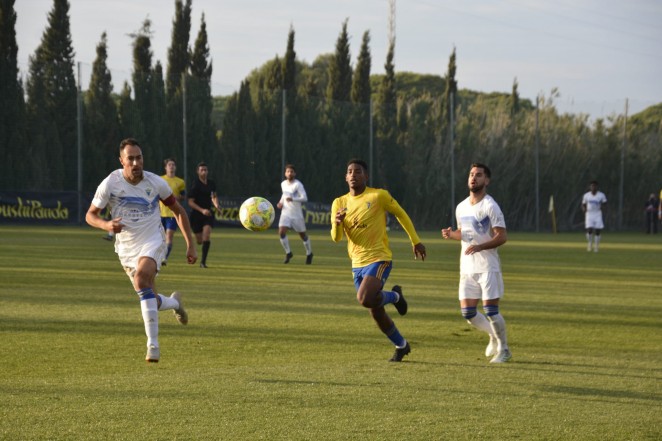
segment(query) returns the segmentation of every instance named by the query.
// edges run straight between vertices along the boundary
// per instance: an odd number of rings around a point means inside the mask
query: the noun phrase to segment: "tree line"
[[[364,32],[356,61],[352,64],[347,22],[342,23],[333,53],[322,54],[309,64],[296,59],[294,28],[289,29],[284,53],[258,67],[246,77],[235,94],[221,98],[211,96],[212,65],[204,13],[192,48],[190,42],[192,0],[177,0],[166,69],[153,58],[149,19],[133,35],[133,69],[131,83],[125,82],[119,94],[115,94],[110,70],[106,64],[108,47],[105,32],[99,38],[88,91],[77,91],[67,0],[54,0],[40,46],[31,57],[25,87],[20,80],[16,57],[14,0],[0,0],[1,39],[0,82],[0,149],[4,160],[0,164],[0,188],[16,190],[77,190],[79,180],[77,146],[82,139],[82,190],[91,193],[110,170],[118,167],[117,148],[120,139],[133,135],[142,143],[148,169],[160,173],[164,157],[174,157],[192,178],[196,162],[206,161],[222,196],[279,196],[283,163],[294,163],[312,201],[327,202],[348,190],[344,180],[345,163],[354,156],[370,161],[372,185],[389,189],[421,227],[435,228],[452,224],[453,205],[467,196],[466,179],[471,162],[485,162],[494,170],[490,190],[503,208],[509,228],[525,230],[549,229],[548,200],[553,195],[560,230],[582,229],[581,198],[590,180],[597,179],[608,198],[607,227],[638,228],[643,221],[643,204],[649,193],[659,191],[662,162],[662,104],[626,119],[622,114],[592,122],[587,115],[558,114],[554,104],[558,91],[537,98],[537,103],[520,98],[516,78],[509,93],[480,93],[458,88],[456,49],[451,53],[444,77],[394,71],[395,41],[390,41],[382,75],[371,74],[370,32]]]

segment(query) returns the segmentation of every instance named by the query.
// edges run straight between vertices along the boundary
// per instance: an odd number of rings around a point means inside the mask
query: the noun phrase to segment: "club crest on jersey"
[[[366,205],[367,205],[367,209],[369,210],[371,206],[371,202],[367,202]]]
[[[153,190],[151,187],[147,187],[145,190],[145,191],[147,195],[147,196],[151,196],[151,194]]]

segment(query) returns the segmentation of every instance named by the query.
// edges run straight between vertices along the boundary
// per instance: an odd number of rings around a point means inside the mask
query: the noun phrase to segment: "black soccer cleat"
[[[306,264],[308,265],[312,264],[313,256],[312,252],[311,254],[306,255]]]
[[[400,315],[402,316],[406,315],[408,310],[408,306],[407,302],[404,297],[402,292],[402,288],[398,285],[396,285],[392,287],[392,291],[397,292],[399,295],[399,299],[398,301],[394,303],[394,305]]]
[[[289,262],[292,258],[294,253],[290,252],[286,254],[285,259],[283,263],[285,264],[289,263]]]
[[[393,362],[401,362],[403,358],[411,352],[411,349],[409,343],[407,342],[404,348],[396,348],[394,354],[390,360],[388,361]]]
[[[208,268],[207,264],[205,263],[200,263],[200,268],[206,269],[207,268]]]

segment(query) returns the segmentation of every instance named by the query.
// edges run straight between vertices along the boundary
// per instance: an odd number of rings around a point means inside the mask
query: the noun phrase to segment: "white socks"
[[[179,307],[179,302],[175,299],[171,297],[167,297],[161,294],[157,294],[159,297],[161,301],[161,306],[157,309],[161,310],[178,309]]]
[[[303,244],[307,255],[313,254],[312,253],[312,247],[309,237],[307,240],[303,241]]]
[[[286,254],[289,254],[291,251],[288,238],[286,235],[285,237],[281,237],[280,240],[281,244],[284,249]]]
[[[147,337],[147,346],[153,345],[157,347],[159,346],[158,341],[158,318],[157,301],[154,297],[140,302],[143,320]]]
[[[484,314],[477,312],[476,316],[467,321],[472,325],[478,329],[491,335],[493,334],[493,331],[488,320]]]
[[[496,314],[488,317],[489,323],[493,332],[497,339],[498,346],[497,347],[497,352],[501,352],[503,350],[509,349],[507,342],[506,326],[504,318],[501,314]]]

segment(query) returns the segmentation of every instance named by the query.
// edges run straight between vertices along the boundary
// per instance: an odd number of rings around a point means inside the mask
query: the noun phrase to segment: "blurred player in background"
[[[501,363],[509,361],[512,357],[508,346],[505,320],[499,312],[499,299],[504,295],[504,289],[500,261],[496,248],[507,242],[506,226],[502,211],[496,202],[486,191],[491,175],[490,169],[486,165],[473,163],[468,176],[469,197],[456,206],[456,218],[458,229],[454,231],[449,227],[441,231],[443,238],[461,241],[459,297],[463,317],[472,325],[478,329],[488,333],[490,340],[485,352],[486,357],[493,357],[489,363]],[[477,303],[482,299],[485,315],[477,311]]]
[[[191,226],[196,238],[197,243],[202,245],[202,256],[200,264],[200,268],[208,268],[206,263],[210,245],[210,241],[214,218],[211,210],[212,204],[220,212],[219,204],[216,192],[216,186],[214,181],[208,179],[208,168],[205,162],[200,162],[197,166],[196,170],[198,176],[191,187],[188,197],[188,204],[191,209],[190,216],[190,220]]]
[[[294,229],[300,236],[306,252],[306,264],[311,264],[313,259],[312,246],[309,237],[307,236],[305,222],[302,210],[302,203],[307,202],[307,195],[304,186],[300,181],[296,179],[296,171],[294,165],[288,163],[285,168],[285,179],[281,184],[282,194],[281,198],[277,204],[277,208],[281,209],[281,215],[279,221],[279,228],[278,232],[281,244],[286,254],[284,262],[286,265],[293,256],[287,235],[288,229]]]
[[[176,164],[175,160],[171,158],[164,159],[165,174],[161,176],[168,184],[172,191],[173,195],[180,204],[184,197],[185,191],[185,184],[184,180],[176,176]],[[166,241],[167,251],[166,256],[162,264],[166,265],[167,261],[172,249],[173,238],[177,228],[177,222],[173,212],[162,202],[160,200],[160,205],[161,221],[166,233]]]
[[[177,201],[167,183],[156,174],[143,170],[143,157],[141,148],[135,139],[129,138],[122,141],[120,145],[120,162],[123,168],[114,171],[99,185],[86,215],[86,221],[91,226],[116,233],[115,250],[125,271],[129,277],[139,298],[147,339],[146,362],[158,362],[160,358],[160,349],[158,341],[158,310],[173,309],[177,320],[184,325],[188,323],[188,316],[182,304],[180,293],[174,292],[169,298],[157,293],[155,279],[166,254],[166,248],[163,229],[158,208],[158,200],[162,202],[171,209],[182,231],[187,244],[186,254],[188,263],[193,264],[197,258],[191,230],[185,210]],[[112,220],[104,220],[99,213],[107,206],[111,207]]]
[[[602,212],[601,207],[608,202],[605,194],[598,190],[598,181],[592,181],[589,186],[590,190],[583,195],[582,202],[582,209],[585,214],[585,220],[586,238],[588,243],[587,247],[587,251],[592,251],[598,253],[601,236],[601,231],[604,227]]]
[[[400,286],[394,285],[390,291],[382,290],[392,268],[392,253],[389,246],[385,216],[387,212],[393,214],[407,233],[412,244],[415,258],[420,257],[423,261],[426,256],[425,246],[421,242],[409,217],[387,190],[368,187],[368,165],[360,159],[353,159],[348,162],[345,179],[349,187],[349,193],[335,199],[332,205],[332,213],[335,217],[332,221],[331,235],[333,242],[339,242],[345,233],[348,243],[348,254],[352,261],[352,268],[358,303],[369,309],[372,317],[380,329],[395,346],[395,353],[389,361],[399,362],[411,351],[409,343],[400,333],[393,321],[386,312],[384,306],[392,302],[400,315],[406,315],[408,307]]]

